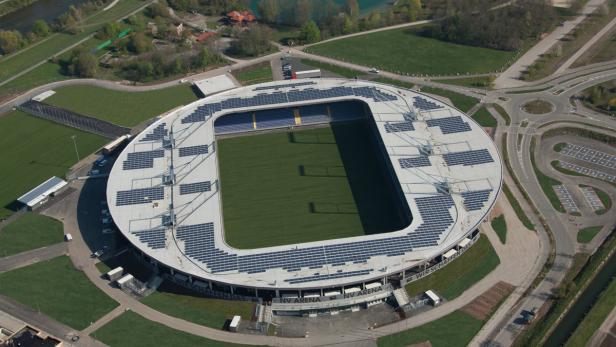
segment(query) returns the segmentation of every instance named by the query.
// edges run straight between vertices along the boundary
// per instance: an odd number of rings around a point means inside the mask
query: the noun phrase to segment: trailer
[[[295,79],[317,78],[321,78],[321,70],[319,69],[313,69],[315,70],[311,70],[297,71],[293,73]]]
[[[241,316],[236,315],[236,316],[233,317],[229,325],[229,331],[236,332],[238,331],[238,328],[241,321]]]
[[[130,139],[130,135],[127,134],[119,137],[106,145],[103,147],[102,151],[104,155],[108,155],[111,154],[117,150]]]

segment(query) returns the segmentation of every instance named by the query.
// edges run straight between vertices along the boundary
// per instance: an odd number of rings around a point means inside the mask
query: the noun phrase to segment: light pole
[[[78,151],[76,143],[76,136],[74,135],[72,135],[71,138],[73,142],[75,151],[77,158],[78,163],[80,160]]]

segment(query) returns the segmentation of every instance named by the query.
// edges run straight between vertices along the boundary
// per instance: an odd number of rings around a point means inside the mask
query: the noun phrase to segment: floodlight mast
[[[77,147],[76,141],[75,138],[76,140],[76,135],[72,135],[71,138],[73,142],[76,155],[78,163],[80,160],[80,159]]]

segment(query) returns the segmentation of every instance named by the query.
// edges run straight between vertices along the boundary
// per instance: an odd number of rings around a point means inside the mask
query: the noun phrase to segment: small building
[[[236,86],[234,82],[230,77],[225,74],[220,75],[200,80],[194,82],[194,85],[204,97],[210,95],[227,90],[235,88]]]
[[[28,325],[21,330],[13,335],[7,340],[3,346],[11,347],[24,346],[47,347],[59,347],[63,345],[62,341],[54,337],[48,335],[33,328]]]
[[[107,272],[107,276],[110,281],[115,281],[122,277],[124,269],[121,267],[117,267]]]
[[[64,190],[68,183],[62,179],[54,176],[33,189],[23,195],[17,199],[18,202],[26,206],[27,206],[28,210],[33,210],[47,202],[51,196],[54,196]]]
[[[200,43],[204,42],[211,37],[215,36],[216,34],[216,32],[210,31],[206,31],[201,33],[195,34],[195,40]]]
[[[425,294],[431,302],[433,306],[437,306],[440,304],[441,300],[439,296],[431,290],[429,290],[425,292]]]
[[[238,331],[238,328],[242,317],[237,315],[233,317],[229,325],[229,331],[236,332]]]
[[[243,10],[245,11],[231,11],[226,14],[227,19],[230,23],[235,24],[245,24],[250,23],[256,21],[256,17],[249,11],[247,10]]]
[[[128,274],[123,277],[117,280],[117,282],[116,282],[121,289],[124,289],[129,287],[134,281],[134,277],[130,274]]]

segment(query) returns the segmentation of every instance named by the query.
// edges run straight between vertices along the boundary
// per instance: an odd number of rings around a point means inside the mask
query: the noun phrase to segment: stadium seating
[[[257,129],[270,129],[284,127],[295,126],[295,120],[293,110],[288,108],[281,108],[279,109],[267,110],[255,112],[255,116]]]
[[[217,134],[225,134],[242,132],[254,130],[253,125],[252,113],[237,113],[235,114],[226,115],[220,118],[216,119],[214,126],[215,132]]]
[[[301,119],[302,124],[309,124],[326,123],[330,121],[329,116],[327,112],[327,106],[324,104],[318,104],[316,105],[311,105],[299,107],[299,111]]]

